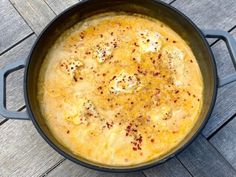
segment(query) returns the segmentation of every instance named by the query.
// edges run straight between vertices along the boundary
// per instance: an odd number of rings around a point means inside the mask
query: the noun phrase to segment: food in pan
[[[180,143],[191,130],[198,119],[202,104],[203,83],[201,74],[198,64],[192,51],[186,42],[174,31],[162,22],[152,18],[136,14],[116,13],[105,13],[85,19],[63,33],[48,52],[41,67],[38,88],[38,99],[41,111],[47,125],[57,140],[75,154],[94,162],[116,166],[134,165],[155,159],[159,159]]]

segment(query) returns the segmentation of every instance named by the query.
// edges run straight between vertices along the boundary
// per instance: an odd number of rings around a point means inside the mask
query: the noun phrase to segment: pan
[[[104,1],[98,0],[85,0],[76,4],[63,12],[50,22],[38,37],[31,50],[30,54],[26,60],[21,60],[3,67],[0,71],[0,114],[4,117],[10,119],[28,120],[32,121],[35,127],[39,133],[48,144],[59,153],[66,158],[76,163],[95,170],[111,172],[129,172],[143,170],[160,164],[173,157],[187,147],[196,137],[200,133],[210,116],[215,103],[218,88],[222,86],[230,83],[236,80],[236,72],[224,78],[218,79],[215,60],[206,38],[219,38],[225,41],[235,68],[236,68],[236,42],[228,32],[217,30],[201,30],[189,19],[183,14],[176,9],[160,1],[154,0],[133,0],[129,1],[125,0],[108,0]],[[75,155],[69,150],[57,141],[48,128],[40,111],[37,99],[37,82],[41,66],[48,50],[62,33],[69,28],[80,21],[91,16],[106,12],[124,12],[141,14],[155,18],[163,22],[179,34],[188,44],[191,48],[196,58],[202,74],[204,86],[203,98],[203,105],[198,120],[193,128],[181,143],[160,159],[155,159],[151,161],[140,164],[128,166],[113,166],[95,163],[84,158]],[[6,109],[6,78],[10,73],[23,68],[25,68],[23,84],[26,107],[26,112],[14,112]]]

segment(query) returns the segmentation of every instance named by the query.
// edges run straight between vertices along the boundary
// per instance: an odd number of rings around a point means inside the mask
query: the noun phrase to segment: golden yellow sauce
[[[182,38],[165,24],[157,20],[139,15],[107,13],[89,18],[77,24],[62,35],[49,51],[41,68],[38,89],[38,97],[41,111],[49,128],[58,141],[77,155],[102,164],[122,166],[138,164],[161,157],[181,142],[193,127],[198,118],[202,103],[203,82],[199,67],[190,48]]]

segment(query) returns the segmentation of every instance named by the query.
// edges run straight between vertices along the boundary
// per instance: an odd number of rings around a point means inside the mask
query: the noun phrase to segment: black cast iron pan
[[[32,48],[29,56],[26,61],[20,61],[6,66],[0,70],[0,114],[4,117],[11,119],[31,120],[39,133],[52,148],[65,157],[76,163],[96,170],[114,172],[128,172],[146,169],[157,165],[164,162],[177,154],[189,145],[200,132],[209,118],[213,108],[216,98],[217,88],[236,80],[236,73],[219,80],[217,77],[215,62],[212,52],[205,38],[207,37],[214,38],[222,38],[226,43],[233,62],[236,69],[236,42],[227,32],[216,30],[207,30],[201,31],[193,22],[180,12],[174,8],[162,2],[155,0],[108,0],[104,1],[100,0],[84,0],[63,12],[50,23],[39,36]],[[153,160],[148,162],[132,166],[111,166],[95,163],[73,154],[66,148],[61,145],[53,136],[47,127],[41,114],[39,109],[39,105],[36,98],[37,92],[37,81],[41,65],[48,50],[59,36],[61,34],[67,29],[83,19],[96,14],[110,11],[119,11],[133,13],[139,13],[156,18],[168,25],[178,33],[189,45],[192,49],[195,55],[203,76],[204,88],[204,92],[203,107],[199,118],[193,129],[191,131],[181,143],[160,159]],[[24,95],[27,109],[26,112],[13,112],[6,109],[6,78],[8,74],[22,68],[25,68],[24,79]]]

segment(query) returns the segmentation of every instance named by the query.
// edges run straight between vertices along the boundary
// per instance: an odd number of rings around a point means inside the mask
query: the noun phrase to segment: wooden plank
[[[30,121],[25,121],[9,120],[0,126],[0,159],[1,159],[0,164],[0,176],[4,177],[11,176],[27,176],[34,177],[38,176],[44,172],[50,166],[58,160],[62,157],[54,151],[40,136],[36,131],[36,130]]]
[[[7,49],[30,34],[31,33],[32,33],[31,29],[28,26],[20,16],[14,8],[9,2],[8,0],[0,0],[0,46],[0,54]]]
[[[44,0],[53,10],[56,14],[58,14],[65,10],[67,8],[71,6],[80,1],[81,0],[66,0],[68,1],[62,0]]]
[[[234,177],[236,176],[236,172],[232,167],[215,148],[201,135],[200,135],[188,148],[179,155],[178,156],[179,159],[185,167],[187,167],[191,174],[195,177]]]
[[[115,173],[108,173],[100,172],[93,170],[88,169],[84,167],[77,165],[74,163],[68,160],[65,160],[62,164],[52,171],[45,176],[50,177],[63,177],[67,176],[74,177],[100,177],[98,176],[107,177],[145,177],[141,172],[131,173],[123,173],[119,174]]]
[[[154,168],[148,169],[150,170],[145,170],[144,173],[147,177],[152,177],[156,176],[161,177],[191,177],[191,176],[188,172],[179,161],[178,159],[174,158],[161,165]]]
[[[36,131],[34,127],[30,121],[23,121],[9,120],[0,126],[0,160],[1,158],[0,167],[0,176],[38,176],[47,170],[50,166],[54,165],[55,161],[58,161],[63,158],[53,150],[40,136]],[[13,62],[17,60],[26,58],[32,45],[35,40],[36,36],[32,35],[24,41],[4,54],[5,55],[0,56],[1,66],[2,67],[7,64]],[[10,97],[8,101],[8,104],[11,109],[17,109],[21,106],[24,105],[22,89],[19,89],[22,84],[22,80],[23,72],[18,73],[14,73],[9,79],[9,93]],[[0,117],[1,121],[4,118]]]
[[[236,9],[236,5],[235,0],[226,0],[228,1],[222,0],[187,0],[189,1],[183,0],[176,0],[172,5],[188,16],[194,22],[201,28],[210,29],[219,29],[228,30],[233,27],[236,23],[235,18]]]
[[[236,131],[236,117],[233,118],[235,119],[233,119],[229,122],[218,132],[210,139],[210,141],[223,156],[229,161],[232,166],[236,169],[236,137],[235,139]]]
[[[20,0],[22,1],[16,0],[10,0],[15,7],[18,11],[23,17],[27,22],[28,24],[33,30],[36,34],[39,34],[42,30],[55,16],[54,12],[52,11],[44,1],[40,0]]]
[[[80,0],[67,0],[69,1],[61,0],[44,0],[53,10],[56,14],[58,14],[65,10],[67,8],[77,3],[78,2],[82,1]],[[166,3],[170,3],[174,0],[161,0]]]
[[[209,121],[203,131],[204,136],[208,137],[213,133],[221,126],[231,117],[236,113],[236,82],[233,83],[228,85],[222,88],[218,89],[218,94],[215,107],[214,108],[213,112]],[[231,73],[235,72],[233,65],[227,50],[223,41],[218,41],[212,48],[216,60],[217,66],[219,73],[219,75],[221,78]],[[233,30],[231,34],[233,35],[236,40],[236,30]]]
[[[14,73],[9,75],[7,81],[7,107],[12,110],[16,110],[23,106],[24,105],[23,92],[23,69],[18,72],[14,72]],[[25,60],[27,57],[29,53],[31,47],[37,36],[33,35],[32,35],[18,45],[11,49],[11,50],[0,56],[0,68],[8,64],[18,60]]]

